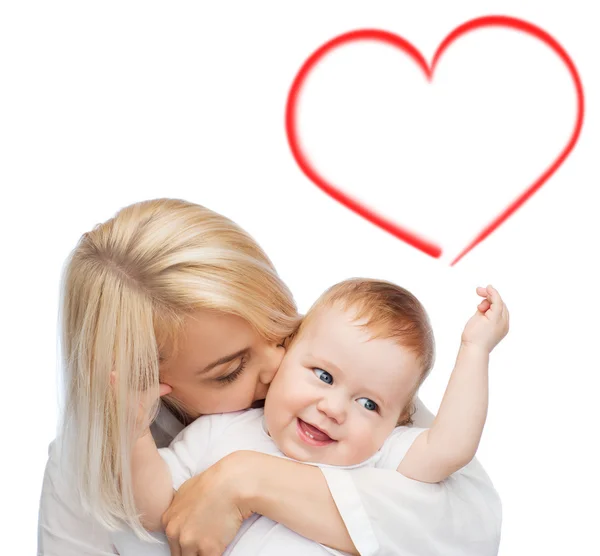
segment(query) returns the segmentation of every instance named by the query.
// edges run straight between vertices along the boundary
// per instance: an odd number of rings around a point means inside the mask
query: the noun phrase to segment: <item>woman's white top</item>
[[[483,468],[475,459],[470,464],[441,483],[429,484],[412,480],[391,469],[382,469],[371,466],[360,466],[350,469],[331,467],[322,468],[333,498],[355,545],[362,555],[445,556],[491,556],[497,554],[500,539],[501,507],[499,498]],[[69,481],[69,470],[59,469],[54,443],[50,447],[41,495],[38,528],[38,556],[105,556],[115,554],[123,556],[164,556],[170,554],[164,545],[153,545],[139,541],[130,531],[110,533],[83,511]],[[269,542],[261,547],[260,555],[281,554],[285,547],[286,556],[303,556],[309,553],[322,553],[324,548],[261,516],[255,524],[253,534],[260,533],[260,527],[270,530]],[[166,408],[162,408],[152,428],[152,433],[159,447],[168,446],[184,427]],[[426,427],[432,420],[431,414],[420,403],[415,419],[415,426]],[[242,532],[231,551],[231,556],[247,556],[244,539],[251,540]]]

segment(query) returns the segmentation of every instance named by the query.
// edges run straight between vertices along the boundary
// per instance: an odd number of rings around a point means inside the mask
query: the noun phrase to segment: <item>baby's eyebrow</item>
[[[322,370],[330,370],[330,369],[336,372],[341,374],[339,367],[330,361],[321,357],[314,356],[311,352],[310,354],[309,352],[308,357],[316,362],[326,368]]]
[[[386,392],[377,392],[369,388],[366,384],[364,390],[367,396],[377,403],[380,408],[387,409],[393,406],[390,399]]]

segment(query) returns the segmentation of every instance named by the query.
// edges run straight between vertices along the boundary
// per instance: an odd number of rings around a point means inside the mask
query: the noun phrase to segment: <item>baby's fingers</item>
[[[500,319],[502,316],[504,309],[504,304],[497,290],[490,285],[485,288],[479,287],[476,288],[476,293],[485,299],[480,302],[477,309],[487,317],[490,318],[494,317]]]
[[[483,299],[479,304],[477,308],[479,312],[484,314],[489,310],[491,305],[489,300],[487,299]]]
[[[503,308],[503,302],[501,297],[497,290],[492,286],[488,285],[486,289],[487,293],[487,299],[489,299],[492,305],[496,305],[499,310]]]
[[[503,315],[505,311],[505,306],[503,301],[500,295],[497,290],[490,285],[489,284],[485,290],[489,293],[487,298],[491,304],[488,316],[494,316],[499,320],[503,318]]]

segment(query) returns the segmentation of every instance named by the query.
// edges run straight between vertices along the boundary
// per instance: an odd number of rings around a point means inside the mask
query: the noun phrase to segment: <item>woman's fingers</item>
[[[214,554],[214,552],[197,549],[197,545],[188,545],[190,546],[182,545],[181,556],[198,556],[205,555]]]
[[[172,556],[182,556],[182,553],[181,553],[179,541],[177,539],[173,539],[168,536],[167,537],[167,538],[171,555]]]
[[[161,523],[165,530],[168,538],[172,556],[216,556],[221,555],[234,538],[242,524],[245,515],[240,508],[237,496],[239,489],[238,481],[243,481],[245,476],[240,473],[239,457],[229,455],[199,474],[187,480],[174,494],[173,501],[162,517]],[[233,475],[230,469],[236,469]]]

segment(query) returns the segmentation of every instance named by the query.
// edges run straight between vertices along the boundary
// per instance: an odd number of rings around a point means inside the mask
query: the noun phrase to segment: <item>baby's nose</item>
[[[320,409],[325,415],[339,424],[343,423],[346,417],[346,406],[345,402],[333,396],[331,396],[326,398],[322,401]]]

